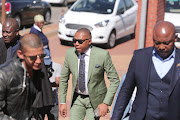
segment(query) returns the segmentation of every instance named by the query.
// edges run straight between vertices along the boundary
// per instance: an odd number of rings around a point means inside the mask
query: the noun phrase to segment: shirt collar
[[[41,32],[42,30],[35,24],[32,26],[39,31]]]
[[[154,56],[162,61],[167,61],[171,59],[171,58],[175,58],[175,54],[176,48],[175,46],[174,49],[171,55],[167,58],[163,60],[157,53],[154,47],[153,52],[153,56]]]
[[[85,53],[85,56],[90,56],[91,49],[91,45],[84,53]],[[80,55],[80,53],[77,54]]]

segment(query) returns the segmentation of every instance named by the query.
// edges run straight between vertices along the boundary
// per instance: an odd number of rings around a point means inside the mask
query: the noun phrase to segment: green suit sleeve
[[[105,61],[104,68],[107,75],[108,79],[110,82],[110,84],[108,90],[104,99],[103,102],[104,103],[110,106],[111,105],[114,98],[114,96],[116,92],[119,85],[119,77],[115,68],[112,62],[111,58],[109,54],[109,53],[108,51],[105,59]]]

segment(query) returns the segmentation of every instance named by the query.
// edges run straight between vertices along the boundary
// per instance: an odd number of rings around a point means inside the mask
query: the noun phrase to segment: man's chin
[[[164,59],[168,58],[169,56],[168,57],[167,53],[160,53],[159,56]]]
[[[35,66],[34,65],[33,70],[39,70],[43,67],[41,65],[39,66]]]
[[[84,50],[80,48],[76,48],[77,52],[80,53],[84,53]]]
[[[10,43],[10,41],[6,40],[4,40],[4,43]]]

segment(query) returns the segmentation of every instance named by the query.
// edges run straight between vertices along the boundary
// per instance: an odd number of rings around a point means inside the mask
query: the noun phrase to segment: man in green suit
[[[59,83],[60,105],[60,113],[62,117],[66,117],[67,112],[66,99],[67,92],[68,86],[69,75],[72,74],[72,88],[71,101],[70,120],[84,120],[85,115],[86,116],[86,120],[97,120],[101,117],[105,116],[106,115],[108,111],[108,107],[112,104],[113,99],[118,87],[119,83],[119,78],[108,51],[95,47],[91,45],[92,40],[91,39],[91,34],[89,30],[85,28],[81,28],[76,32],[73,40],[74,44],[75,47],[71,48],[67,50],[64,63],[60,81]],[[110,84],[108,90],[107,89],[106,84],[104,78],[104,72],[106,72],[107,76],[110,81]],[[99,110],[98,115],[99,113],[99,117],[95,117],[94,111],[97,107]]]

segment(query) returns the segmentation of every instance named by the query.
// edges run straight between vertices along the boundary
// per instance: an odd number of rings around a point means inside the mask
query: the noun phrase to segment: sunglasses
[[[84,40],[85,41],[90,39],[83,39],[85,40],[79,39],[77,39],[73,38],[73,43],[79,42],[77,43],[82,44],[83,44]]]
[[[34,61],[39,57],[41,59],[42,59],[47,55],[43,53],[43,54],[38,55],[34,56],[29,56],[23,55],[27,57],[28,57],[33,61]]]

